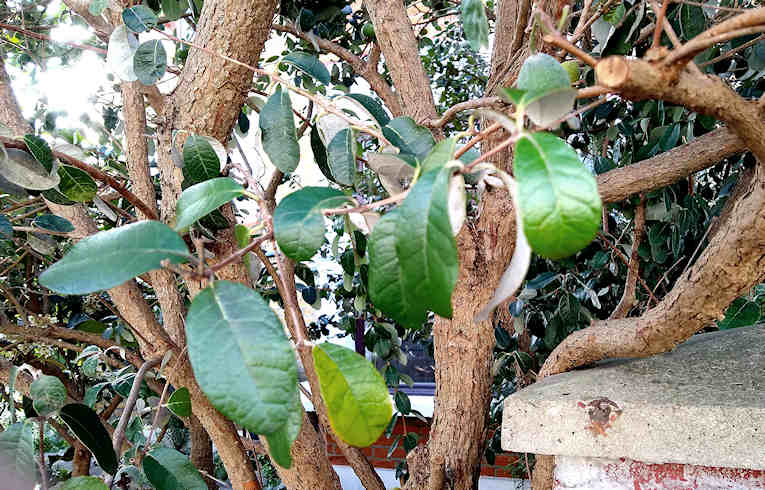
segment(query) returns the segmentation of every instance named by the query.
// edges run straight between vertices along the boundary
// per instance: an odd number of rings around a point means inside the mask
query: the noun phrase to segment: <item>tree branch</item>
[[[500,97],[494,96],[490,97],[484,97],[470,100],[456,104],[444,112],[440,118],[436,119],[429,119],[423,122],[423,125],[434,128],[441,128],[454,118],[459,112],[486,107],[509,105],[506,101]]]
[[[377,69],[377,63],[379,59],[379,48],[376,44],[367,62],[347,49],[331,41],[318,37],[311,33],[299,30],[290,25],[273,24],[272,30],[291,34],[312,43],[316,43],[321,49],[336,56],[350,65],[355,72],[364,78],[393,114],[400,115],[402,112],[398,96],[379,73]]]

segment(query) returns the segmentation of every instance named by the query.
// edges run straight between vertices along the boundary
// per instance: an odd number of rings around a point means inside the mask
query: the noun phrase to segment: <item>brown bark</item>
[[[78,442],[74,446],[74,454],[72,462],[72,477],[85,476],[89,475],[91,459],[91,453],[85,446]]]
[[[392,78],[396,92],[401,100],[401,107],[404,113],[420,123],[437,117],[434,100],[429,81],[419,57],[419,45],[402,0],[377,0],[363,2],[373,23],[377,40]]]
[[[189,418],[189,428],[191,444],[190,460],[195,467],[205,473],[210,475],[214,475],[214,470],[213,449],[211,440],[205,429],[197,417],[192,414]],[[204,477],[209,490],[215,490],[219,487],[216,482],[208,477]]]

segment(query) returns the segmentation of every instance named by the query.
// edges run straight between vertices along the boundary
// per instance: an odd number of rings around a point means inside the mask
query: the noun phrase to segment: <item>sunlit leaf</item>
[[[601,203],[595,179],[580,161],[574,149],[561,139],[549,133],[539,132],[522,136],[516,145],[514,171],[518,186],[518,204],[521,213],[525,235],[532,249],[541,256],[553,259],[558,259],[571,255],[589,244],[597,233],[601,218]]]
[[[167,408],[177,416],[180,417],[186,417],[190,416],[192,410],[189,390],[185,387],[181,387],[173,392],[170,396],[167,402]]]
[[[369,446],[381,436],[392,416],[392,408],[387,388],[382,377],[372,364],[354,351],[335,344],[324,343],[313,347],[312,351],[315,367],[319,380],[321,395],[325,402],[332,429],[342,440],[351,445],[361,447]]]
[[[160,268],[163,259],[175,264],[183,262],[188,258],[188,249],[182,238],[165,224],[155,221],[141,221],[90,236],[75,244],[67,255],[44,271],[39,278],[41,284],[49,289],[65,294],[85,294],[111,288],[148,271]]]
[[[88,9],[89,13],[95,16],[100,16],[108,6],[108,0],[91,0],[90,5],[89,3]]]
[[[549,55],[542,53],[538,53],[527,58],[520,70],[516,85],[518,89],[525,91],[520,104],[525,106],[525,112],[534,123],[543,126],[551,123],[571,111],[576,97],[576,91],[572,89],[568,72],[556,59]]]
[[[162,10],[167,18],[170,20],[176,20],[183,16],[189,8],[189,4],[187,0],[162,0],[161,2]]]
[[[372,170],[377,173],[381,183],[389,194],[394,195],[402,192],[414,176],[415,168],[407,162],[403,160],[393,153],[378,153],[370,152],[366,154],[367,166]]]
[[[380,127],[386,126],[390,121],[390,117],[380,103],[370,96],[363,94],[350,93],[343,96],[341,98],[350,99],[365,111],[378,123]]]
[[[60,181],[57,189],[67,198],[75,202],[86,202],[92,200],[96,195],[98,187],[93,178],[86,172],[79,168],[67,165],[61,165],[57,168]]]
[[[295,355],[281,323],[265,301],[253,290],[241,284],[224,281],[217,281],[196,295],[186,317],[186,331],[188,339],[188,354],[197,381],[212,404],[224,415],[251,432],[262,434],[269,434],[278,431],[287,423],[290,406],[297,388],[297,371]]]

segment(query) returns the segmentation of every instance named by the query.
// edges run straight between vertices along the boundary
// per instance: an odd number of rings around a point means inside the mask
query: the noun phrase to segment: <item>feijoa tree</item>
[[[432,342],[438,391],[429,440],[400,439],[410,456],[399,472],[408,488],[474,488],[482,455],[492,458],[497,434],[485,445],[502,395],[538,378],[613,356],[644,356],[662,352],[721,319],[720,329],[754,323],[761,317],[760,264],[763,255],[762,116],[756,100],[762,67],[759,38],[739,39],[765,30],[765,8],[736,9],[620,2],[590,3],[541,2],[426,1],[412,7],[399,0],[353,3],[241,1],[115,3],[65,0],[66,11],[93,28],[93,49],[103,51],[105,65],[117,76],[119,101],[104,105],[103,143],[96,147],[41,113],[33,124],[23,118],[6,74],[0,80],[3,155],[0,164],[2,274],[4,352],[21,353],[24,345],[47,344],[65,367],[59,375],[38,374],[27,390],[42,430],[47,421],[82,450],[89,449],[106,475],[103,481],[79,475],[64,485],[97,488],[143,477],[157,488],[211,488],[212,439],[233,488],[260,488],[248,449],[269,456],[287,488],[341,488],[324,450],[323,433],[331,434],[366,489],[383,489],[382,481],[361,452],[412,410],[392,360],[405,360],[401,338]],[[322,298],[309,262],[319,254],[341,264],[343,293],[336,297],[352,335],[385,362],[382,373],[356,352],[325,341],[305,320],[300,300],[313,305]],[[23,478],[35,464],[29,423],[19,422],[1,433],[0,446]],[[155,431],[162,408],[170,409],[192,431],[190,456],[164,444]],[[326,185],[301,185],[295,174],[313,164],[324,174]],[[262,50],[269,36],[286,36],[286,51],[265,60]],[[538,457],[533,487],[550,486],[550,459]],[[239,138],[255,131],[260,162],[248,162]],[[309,397],[318,416],[318,430],[305,416],[300,392]],[[46,17],[37,10],[35,24],[74,22],[67,16]],[[111,434],[107,409],[123,408]],[[481,52],[494,34],[488,73]],[[42,42],[19,23],[7,28]],[[298,387],[298,363],[306,373],[308,388]],[[8,367],[3,383],[14,385],[16,369]],[[67,395],[66,380],[79,382],[79,392]],[[355,89],[354,80],[363,79],[371,90]],[[38,478],[46,485],[44,454]],[[273,168],[267,179],[253,169]]]

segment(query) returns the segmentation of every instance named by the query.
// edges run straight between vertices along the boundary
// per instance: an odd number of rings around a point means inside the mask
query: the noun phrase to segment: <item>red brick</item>
[[[495,476],[495,471],[494,467],[486,465],[482,465],[481,468],[480,474],[483,476]]]
[[[496,467],[494,472],[496,477],[502,477],[509,478],[514,476],[510,470],[502,467]]]
[[[387,453],[389,448],[387,447],[380,446],[378,447],[374,447],[373,456],[374,458],[381,459],[387,459]]]
[[[336,465],[346,465],[348,464],[346,459],[342,456],[329,456],[329,460],[331,464]]]
[[[373,453],[373,451],[371,447],[364,447],[366,448],[361,448],[361,453],[368,457],[372,457]]]
[[[371,461],[372,465],[377,468],[387,468],[391,469],[395,467],[398,462],[396,461],[380,459],[375,459]]]

